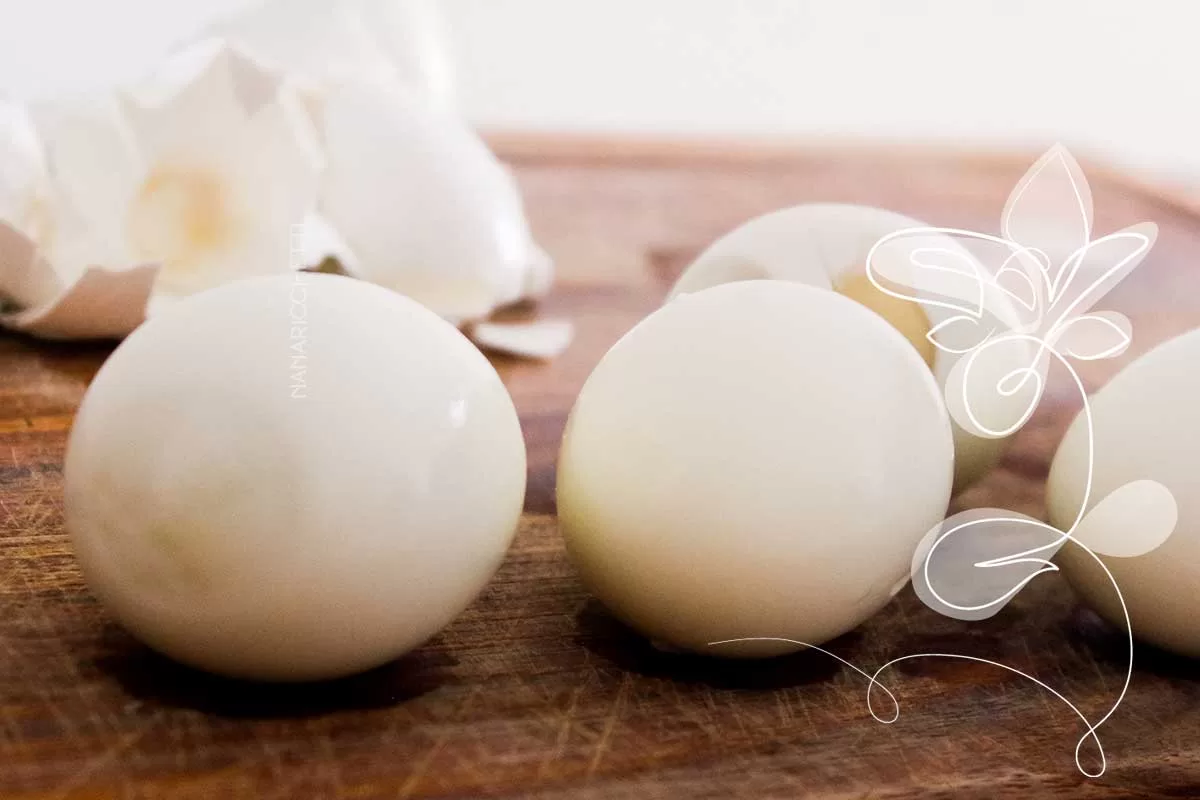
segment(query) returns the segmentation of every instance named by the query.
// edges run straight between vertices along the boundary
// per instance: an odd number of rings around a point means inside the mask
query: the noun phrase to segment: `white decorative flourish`
[[[957,357],[945,384],[947,407],[954,420],[969,433],[986,438],[1009,437],[1029,420],[1041,399],[1051,364],[1062,365],[1082,397],[1087,437],[1085,488],[1078,512],[1066,531],[1015,511],[988,508],[965,511],[948,518],[927,534],[913,555],[912,574],[915,592],[933,610],[956,619],[977,620],[994,616],[1038,575],[1059,570],[1050,559],[1069,541],[1082,548],[1107,575],[1119,599],[1128,636],[1128,658],[1124,684],[1109,711],[1093,721],[1062,694],[1030,674],[995,661],[951,653],[919,653],[893,659],[870,674],[827,651],[806,643],[777,639],[824,652],[869,679],[867,706],[874,719],[888,725],[900,716],[896,698],[878,681],[879,675],[898,663],[921,658],[952,658],[988,664],[1024,677],[1065,703],[1087,727],[1075,748],[1075,766],[1092,779],[1105,773],[1108,761],[1096,731],[1114,714],[1127,693],[1132,679],[1133,636],[1123,594],[1100,555],[1127,557],[1148,553],[1164,543],[1177,525],[1177,506],[1168,488],[1146,479],[1124,485],[1093,505],[1094,441],[1091,410],[1084,385],[1070,362],[1112,358],[1126,351],[1132,338],[1130,321],[1118,312],[1090,310],[1140,264],[1156,240],[1157,226],[1144,223],[1092,240],[1092,195],[1078,162],[1059,144],[1046,153],[1019,182],[1002,212],[1001,237],[954,228],[923,227],[897,231],[876,242],[867,259],[867,273],[874,286],[888,295],[922,304],[933,322],[927,338],[940,350]],[[875,688],[883,689],[896,709],[889,719],[877,714],[871,702]],[[1095,748],[1100,767],[1090,772],[1081,761],[1081,749],[1090,740]],[[1136,511],[1139,526],[1112,525]],[[993,393],[985,415],[978,406],[985,393]]]

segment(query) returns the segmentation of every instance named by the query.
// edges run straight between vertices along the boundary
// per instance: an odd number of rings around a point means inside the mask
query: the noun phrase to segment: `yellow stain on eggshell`
[[[202,169],[164,165],[153,169],[140,188],[131,206],[128,218],[128,236],[134,251],[144,261],[161,263],[166,278],[177,277],[193,269],[213,252],[228,246],[234,235],[235,227],[228,196],[220,176]]]

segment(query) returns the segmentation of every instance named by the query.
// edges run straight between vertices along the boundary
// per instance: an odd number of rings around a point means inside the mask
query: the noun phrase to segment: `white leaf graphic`
[[[895,297],[919,303],[927,307],[942,308],[975,317],[981,316],[984,300],[984,273],[978,261],[946,234],[947,229],[931,228],[911,228],[895,232],[880,239],[868,254],[866,266],[869,278],[883,292]]]
[[[1155,243],[1157,236],[1157,225],[1147,222],[1132,226],[1100,238],[1084,246],[1069,258],[1059,279],[1052,289],[1050,308],[1047,314],[1047,330],[1052,331],[1066,320],[1086,313],[1119,283],[1140,265]]]
[[[1139,480],[1121,486],[1095,505],[1080,522],[1074,534],[1075,540],[1102,555],[1113,557],[1135,557],[1151,552],[1163,544],[1173,533],[1178,521],[1178,508],[1171,491],[1161,484],[1151,480]]]
[[[947,410],[955,423],[970,435],[988,439],[1007,437],[1022,427],[1033,414],[1042,395],[1049,362],[1046,348],[1036,348],[1025,335],[1003,334],[987,339],[982,346],[964,355],[955,362],[946,378],[944,390]]]
[[[1040,288],[1037,281],[1030,277],[1026,271],[1006,264],[995,274],[995,286],[1026,311],[1035,312],[1039,306],[1041,297]]]
[[[868,276],[879,289],[889,295],[919,303],[928,310],[941,309],[975,318],[994,317],[1006,328],[1023,327],[1040,320],[1048,285],[1038,255],[1000,237],[952,228],[912,228],[894,232],[877,241],[869,253],[866,262]],[[999,271],[1007,271],[1004,283],[998,283],[996,277]],[[948,315],[941,310],[934,318],[944,318]]]
[[[1002,218],[1002,232],[1004,237],[1025,247],[1043,253],[1050,268],[1050,282],[1055,284],[1058,273],[1071,255],[1087,245],[1091,237],[1093,218],[1093,205],[1089,186],[1077,162],[1062,145],[1055,145],[1034,164],[1021,180],[1008,199]]]
[[[950,517],[928,533],[913,555],[912,568],[914,590],[926,605],[943,615],[962,620],[982,620],[995,615],[1027,584],[1038,575],[1058,570],[1050,560],[1066,540],[1060,531],[1034,518],[1008,510],[987,508],[969,510]]]
[[[1097,360],[1118,356],[1126,350],[1132,341],[1132,330],[1130,320],[1118,312],[1104,311],[1074,318],[1062,327],[1055,340],[1055,345],[1062,354],[1078,360],[1086,361]]]
[[[1045,254],[1040,251],[1024,248],[1018,243],[998,239],[994,241],[973,242],[973,249],[986,266],[999,265],[989,280],[987,309],[1004,322],[1004,326],[1014,331],[1032,332],[1038,330],[1042,324],[1051,289],[1047,275],[1049,270]]]

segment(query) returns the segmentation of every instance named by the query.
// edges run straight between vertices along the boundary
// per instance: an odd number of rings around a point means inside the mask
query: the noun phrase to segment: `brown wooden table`
[[[731,663],[661,654],[616,623],[583,591],[564,555],[554,518],[554,462],[566,414],[581,383],[608,346],[660,301],[675,273],[705,244],[748,217],[785,205],[816,200],[873,203],[943,224],[996,232],[1004,198],[1034,157],[984,158],[913,151],[711,147],[497,139],[497,147],[516,165],[539,237],[561,266],[561,281],[545,311],[574,319],[580,334],[570,353],[549,365],[497,360],[526,426],[531,471],[525,516],[511,556],[485,594],[451,627],[412,656],[366,676],[316,687],[261,687],[220,680],[179,667],[145,650],[112,623],[85,591],[62,528],[61,500],[63,445],[73,411],[109,345],[49,345],[0,334],[0,798],[357,798],[523,796],[544,798],[789,797],[855,798],[1200,797],[1200,664],[1141,648],[1129,697],[1102,733],[1110,764],[1105,777],[1089,781],[1075,770],[1072,751],[1082,727],[1067,708],[1014,675],[971,662],[907,661],[886,679],[903,706],[899,722],[884,727],[867,715],[864,680],[813,651],[762,663]],[[1045,678],[1091,715],[1105,711],[1122,682],[1124,640],[1076,605],[1060,578],[1042,577],[997,618],[978,624],[937,617],[907,591],[887,611],[829,647],[864,668],[906,653],[945,650],[999,660]],[[1090,170],[1100,233],[1147,218],[1160,224],[1160,240],[1148,263],[1104,304],[1132,317],[1137,341],[1125,360],[1200,321],[1200,217],[1184,205],[1099,170]],[[1067,391],[1052,391],[999,470],[956,502],[959,507],[986,504],[1040,514],[1048,459],[1079,401]],[[1085,376],[1097,386],[1119,365],[1104,362]]]

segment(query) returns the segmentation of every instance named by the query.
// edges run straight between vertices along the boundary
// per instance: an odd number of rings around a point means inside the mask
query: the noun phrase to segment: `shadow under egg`
[[[660,648],[610,614],[598,600],[590,599],[576,615],[577,628],[576,643],[592,654],[621,669],[644,677],[665,678],[682,683],[701,683],[718,689],[771,690],[822,683],[833,680],[847,668],[823,652],[807,649],[796,652],[762,659],[731,659]],[[853,651],[861,635],[852,631],[826,645],[834,652]]]
[[[452,682],[450,670],[457,662],[452,656],[427,645],[401,658],[364,673],[327,681],[303,683],[266,683],[241,680],[214,675],[175,662],[143,645],[114,625],[106,634],[105,654],[95,659],[94,665],[100,672],[114,680],[133,698],[149,705],[175,709],[187,709],[230,719],[286,719],[314,717],[341,711],[386,709],[411,701]]]

